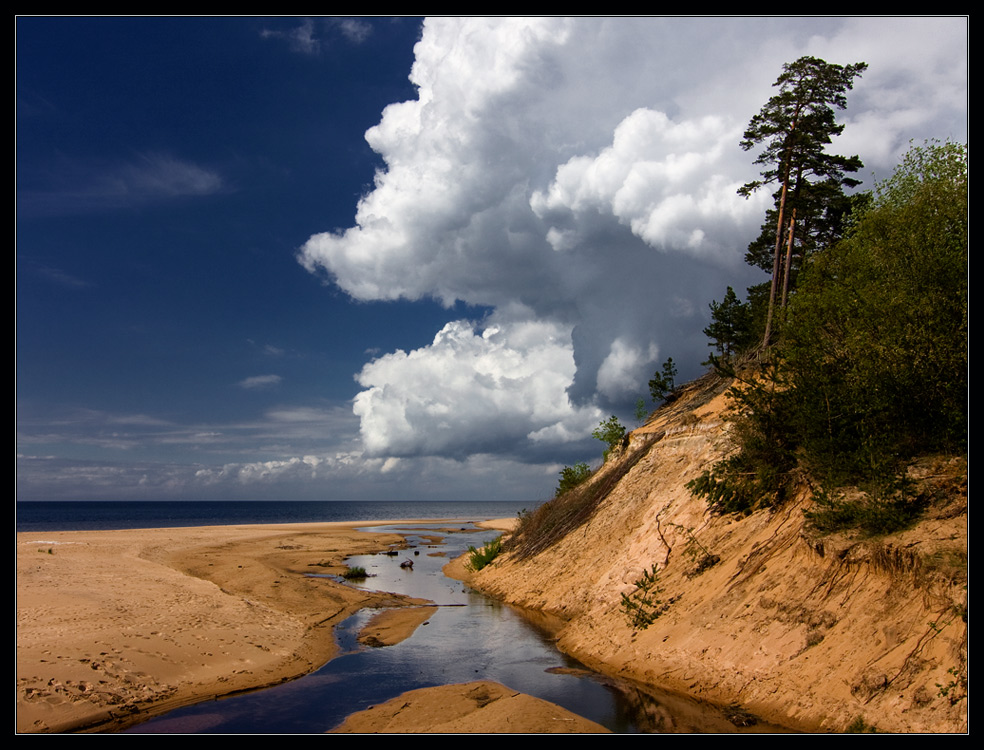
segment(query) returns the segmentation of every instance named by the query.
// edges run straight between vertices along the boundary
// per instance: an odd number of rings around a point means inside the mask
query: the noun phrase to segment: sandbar
[[[238,526],[75,532],[22,532],[17,534],[17,732],[103,731],[120,729],[177,706],[287,681],[317,669],[336,653],[331,627],[359,609],[416,606],[423,602],[398,595],[353,589],[324,575],[344,572],[346,556],[404,547],[404,537],[391,533],[355,530],[376,522]]]
[[[385,703],[351,715],[331,732],[336,733],[609,733],[607,728],[549,702],[513,690],[496,682],[479,681],[409,691]]]
[[[388,609],[374,615],[358,635],[359,642],[370,647],[382,647],[395,645],[409,638],[418,627],[425,624],[437,611],[437,606],[417,606],[394,609]]]

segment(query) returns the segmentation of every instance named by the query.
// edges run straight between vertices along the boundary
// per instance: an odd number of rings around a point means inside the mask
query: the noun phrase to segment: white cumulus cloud
[[[584,439],[585,429],[597,422],[601,412],[592,407],[578,408],[571,404],[565,391],[573,379],[574,369],[569,330],[558,324],[540,321],[498,322],[490,320],[483,329],[468,321],[449,322],[436,336],[431,345],[410,352],[396,351],[366,364],[357,379],[365,389],[355,399],[354,412],[360,417],[362,441],[370,455],[447,455],[460,457],[499,449],[504,442],[521,442],[513,450],[528,448],[522,441],[525,436],[538,443],[549,432],[555,440]]]
[[[547,220],[553,215],[581,217],[614,216],[648,245],[659,250],[709,255],[714,254],[733,255],[735,230],[759,219],[765,211],[767,196],[748,202],[735,193],[744,182],[734,177],[735,144],[741,137],[743,126],[733,120],[711,116],[675,123],[663,112],[640,108],[629,114],[615,129],[612,144],[593,157],[577,155],[557,169],[556,177],[547,190],[532,193],[531,208],[540,217]],[[547,238],[555,237],[567,245],[571,231],[563,232],[552,226]]]
[[[428,348],[382,355],[365,366],[357,378],[363,390],[354,401],[366,450],[375,455],[464,455],[564,443],[599,413],[632,405],[663,358],[673,357],[683,378],[695,375],[708,352],[704,335],[710,301],[762,279],[742,263],[746,246],[758,233],[769,198],[767,190],[747,201],[736,196],[737,187],[758,176],[754,157],[737,146],[744,128],[769,96],[783,63],[811,53],[842,64],[865,60],[872,66],[851,95],[839,151],[866,144],[880,127],[888,142],[872,149],[872,160],[889,164],[907,139],[926,137],[934,123],[961,121],[960,105],[944,91],[925,106],[903,95],[940,85],[940,71],[966,51],[965,26],[957,19],[931,24],[935,37],[915,45],[930,64],[925,72],[883,38],[882,31],[906,41],[918,36],[921,19],[439,18],[425,21],[410,75],[419,97],[388,106],[365,139],[385,164],[356,208],[352,227],[313,235],[300,250],[299,261],[358,300],[433,299],[492,307],[495,311],[483,330],[461,320],[443,328]]]

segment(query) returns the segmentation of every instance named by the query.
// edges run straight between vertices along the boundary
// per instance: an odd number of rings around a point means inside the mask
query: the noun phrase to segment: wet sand
[[[112,731],[193,702],[284,682],[315,670],[336,654],[332,626],[364,606],[383,609],[362,631],[363,642],[382,647],[403,641],[433,613],[428,602],[394,594],[357,590],[321,575],[343,573],[345,557],[405,546],[402,535],[354,529],[400,523],[392,522],[233,526],[85,532],[26,532],[17,534],[17,732]],[[428,699],[443,707],[452,693],[474,708],[456,731],[571,731],[572,721],[556,719],[560,710],[547,703],[522,701],[523,728],[500,720],[501,730],[490,729],[503,706],[520,711],[517,695],[505,688],[493,690],[495,709],[475,713],[475,685],[448,686]],[[425,732],[419,717],[401,729],[400,720],[388,720],[385,731]],[[425,696],[417,696],[415,705],[430,705]],[[509,519],[488,524],[500,529]]]
[[[395,645],[407,639],[420,626],[425,624],[437,611],[437,606],[419,606],[396,609],[385,610],[374,616],[360,632],[358,636],[358,642],[371,647],[382,647]]]

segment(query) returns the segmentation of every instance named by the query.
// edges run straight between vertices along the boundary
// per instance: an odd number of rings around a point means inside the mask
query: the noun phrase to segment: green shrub
[[[563,494],[576,487],[586,480],[591,474],[591,470],[587,463],[583,462],[579,462],[573,466],[565,466],[560,473],[560,480],[557,488],[555,492],[555,497]]]
[[[367,571],[362,566],[356,566],[352,567],[348,567],[346,571],[342,573],[342,577],[348,580],[360,580],[368,577]]]
[[[789,416],[794,422],[804,468],[827,483],[852,483],[892,477],[909,458],[928,452],[962,450],[966,443],[967,397],[967,212],[967,152],[955,143],[912,148],[891,178],[879,185],[872,204],[845,240],[812,257],[790,305],[779,343],[789,391]]]
[[[847,500],[833,497],[825,492],[818,492],[815,496],[815,508],[805,514],[811,527],[821,533],[830,533],[838,531],[857,529],[865,536],[873,536],[901,531],[915,524],[929,505],[929,500],[924,496],[911,494],[906,483],[901,483],[893,489],[888,489],[857,499]]]
[[[662,594],[662,589],[658,585],[658,574],[655,564],[650,571],[644,571],[643,577],[635,582],[636,589],[629,594],[622,594],[621,601],[621,608],[631,626],[640,630],[644,630],[669,609],[671,601],[665,602],[656,597]]]
[[[611,453],[622,444],[626,434],[626,428],[621,424],[616,416],[612,415],[608,420],[603,420],[596,429],[591,433],[593,437],[603,442],[608,446],[603,455],[605,462]]]
[[[877,728],[873,725],[868,724],[860,714],[845,729],[845,733],[878,733]]]
[[[477,549],[473,546],[469,546],[469,561],[467,565],[468,569],[476,572],[481,570],[492,562],[502,552],[502,544],[501,539],[496,539],[484,545],[481,549]]]
[[[967,687],[968,683],[967,678],[966,671],[956,667],[952,667],[946,671],[951,677],[946,684],[935,683],[938,690],[938,696],[948,698],[950,705],[954,705],[967,697]]]
[[[797,464],[795,426],[790,414],[789,393],[780,364],[767,356],[759,365],[757,376],[728,391],[733,409],[728,417],[732,425],[731,436],[739,449],[731,456],[719,462],[688,483],[687,487],[695,496],[704,498],[714,512],[725,514],[746,514],[763,507],[776,507],[787,499],[793,486]]]

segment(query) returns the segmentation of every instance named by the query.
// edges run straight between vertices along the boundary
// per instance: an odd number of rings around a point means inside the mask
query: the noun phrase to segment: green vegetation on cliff
[[[960,452],[966,448],[967,392],[967,249],[968,180],[967,151],[962,145],[933,143],[911,149],[890,179],[878,185],[865,210],[854,216],[844,239],[807,257],[771,347],[756,352],[753,365],[733,371],[745,382],[733,390],[735,453],[692,482],[690,488],[722,512],[743,512],[780,503],[802,472],[827,488],[854,483],[869,491],[870,503],[881,504],[889,517],[903,517],[913,510],[900,477],[907,461],[931,452]]]

